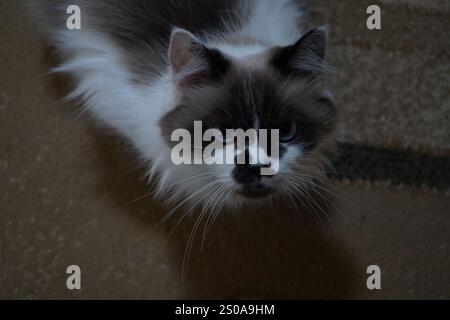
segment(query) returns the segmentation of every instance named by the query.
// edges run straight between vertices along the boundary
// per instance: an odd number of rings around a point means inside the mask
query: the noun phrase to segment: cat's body
[[[253,198],[269,199],[256,191],[260,188],[266,188],[275,194],[291,194],[298,198],[299,193],[308,191],[302,188],[299,179],[301,173],[305,183],[323,175],[327,152],[333,148],[332,134],[334,126],[335,109],[322,83],[323,69],[322,60],[325,48],[325,32],[318,28],[301,39],[302,1],[274,0],[101,0],[65,1],[45,0],[33,5],[65,61],[56,71],[70,73],[76,79],[76,87],[71,97],[81,99],[87,112],[99,122],[127,139],[149,167],[149,175],[156,178],[159,191],[177,204],[212,205],[210,199],[215,198],[214,209],[226,204],[257,203]],[[217,122],[227,127],[247,129],[256,126],[271,128],[294,125],[299,134],[282,145],[279,175],[273,178],[250,177],[245,170],[233,165],[211,166],[206,165],[178,166],[171,162],[170,133],[177,128],[189,128],[196,119],[215,126]],[[67,8],[70,4],[81,7],[82,30],[66,30]],[[286,183],[289,176],[297,182]]]

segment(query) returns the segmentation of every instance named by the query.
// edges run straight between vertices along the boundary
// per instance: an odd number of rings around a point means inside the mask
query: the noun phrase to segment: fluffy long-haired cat
[[[33,10],[45,26],[52,41],[60,51],[63,62],[55,71],[72,74],[77,86],[69,97],[81,100],[85,109],[94,119],[127,139],[148,166],[148,174],[155,179],[158,193],[177,207],[187,204],[216,211],[225,206],[250,205],[259,204],[276,197],[303,200],[325,176],[324,171],[334,147],[333,133],[335,126],[336,110],[324,82],[326,67],[323,61],[326,48],[327,36],[325,28],[302,31],[304,0],[43,0],[32,2]],[[202,121],[204,130],[209,128],[230,129],[279,129],[279,170],[275,176],[261,176],[258,164],[220,164],[175,165],[171,158],[172,145],[171,136],[175,129],[184,128],[192,132],[194,121]],[[76,4],[81,10],[81,30],[68,30],[66,23],[68,17],[67,8]]]

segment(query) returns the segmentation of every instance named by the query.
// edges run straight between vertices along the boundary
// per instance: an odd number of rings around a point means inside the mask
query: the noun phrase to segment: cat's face
[[[191,181],[197,191],[204,187],[203,194],[211,191],[210,198],[214,192],[228,196],[228,203],[252,202],[273,196],[299,192],[303,181],[306,185],[313,178],[321,174],[326,157],[333,145],[332,133],[335,125],[335,108],[330,96],[323,87],[323,69],[322,60],[325,52],[326,34],[322,29],[316,29],[306,35],[294,45],[286,48],[274,48],[240,58],[232,57],[216,49],[206,47],[191,34],[180,29],[173,33],[169,55],[177,88],[176,107],[159,122],[168,147],[173,147],[172,132],[183,127],[194,135],[194,121],[202,121],[203,132],[212,128],[218,129],[225,134],[227,129],[241,129],[245,131],[249,129],[278,129],[279,135],[278,143],[279,149],[276,158],[272,158],[270,136],[268,146],[264,151],[272,162],[277,162],[277,173],[273,175],[261,175],[261,164],[240,164],[186,165],[182,169],[184,173],[193,177]],[[203,177],[201,181],[195,181],[195,177]],[[223,141],[225,145],[231,141]]]

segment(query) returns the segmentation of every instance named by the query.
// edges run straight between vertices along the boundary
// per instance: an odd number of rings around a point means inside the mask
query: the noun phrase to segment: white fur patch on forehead
[[[267,49],[267,48],[259,44],[253,44],[239,45],[219,44],[214,46],[215,47],[222,52],[228,56],[233,58],[240,59],[252,56],[263,54]]]

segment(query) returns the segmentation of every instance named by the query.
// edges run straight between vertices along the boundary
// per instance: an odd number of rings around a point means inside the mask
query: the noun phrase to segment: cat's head
[[[279,152],[276,159],[278,167],[276,175],[262,176],[259,164],[196,164],[186,165],[164,164],[162,188],[173,185],[174,196],[182,195],[203,204],[214,198],[221,204],[251,203],[276,196],[304,193],[315,179],[321,177],[329,154],[334,145],[333,133],[335,126],[336,111],[331,96],[324,86],[324,77],[326,70],[323,60],[326,48],[327,32],[319,27],[307,33],[293,45],[260,50],[257,45],[246,47],[247,51],[234,53],[222,45],[208,46],[189,32],[181,29],[173,30],[169,51],[169,59],[176,95],[174,108],[160,120],[160,128],[168,148],[174,148],[173,133],[178,129],[185,129],[194,136],[194,122],[201,121],[203,132],[215,127],[225,134],[227,129],[279,129]]]

